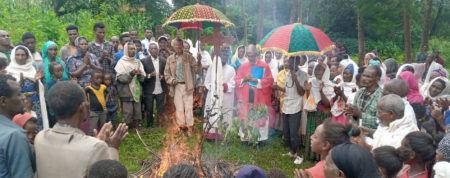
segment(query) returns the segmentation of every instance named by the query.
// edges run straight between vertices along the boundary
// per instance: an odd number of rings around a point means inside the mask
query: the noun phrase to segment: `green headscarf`
[[[49,41],[45,43],[42,50],[42,54],[45,66],[45,77],[46,83],[47,83],[52,80],[54,76],[50,73],[49,68],[50,62],[47,53],[48,49],[52,46],[56,46],[57,48],[57,44],[56,43],[52,41]],[[61,80],[63,81],[65,80],[69,80],[69,78],[64,62],[62,62],[56,55],[55,60],[55,61],[60,63],[63,66],[64,72]]]

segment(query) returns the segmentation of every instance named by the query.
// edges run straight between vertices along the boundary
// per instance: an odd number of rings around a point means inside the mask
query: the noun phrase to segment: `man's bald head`
[[[386,95],[391,94],[395,94],[403,98],[404,97],[406,97],[409,91],[409,89],[408,84],[404,81],[400,79],[392,79],[385,84],[382,92],[383,96]]]

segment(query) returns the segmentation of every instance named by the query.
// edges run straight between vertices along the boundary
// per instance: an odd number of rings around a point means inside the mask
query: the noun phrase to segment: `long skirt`
[[[304,155],[306,159],[314,161],[315,160],[320,160],[320,155],[313,152],[311,146],[311,141],[310,137],[314,134],[315,130],[325,119],[330,117],[330,114],[322,111],[318,109],[318,111],[308,113],[307,118],[306,134],[304,135],[302,140],[305,147],[305,153]]]

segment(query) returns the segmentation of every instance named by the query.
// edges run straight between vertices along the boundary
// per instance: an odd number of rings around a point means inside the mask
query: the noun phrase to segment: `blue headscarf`
[[[345,69],[349,70],[353,75],[354,73],[354,68],[353,64],[349,64]]]
[[[45,43],[42,50],[42,54],[44,62],[45,68],[45,76],[46,84],[48,84],[52,79],[53,81],[53,74],[50,74],[49,67],[50,63],[51,63],[48,57],[47,53],[48,49],[52,46],[56,46],[57,48],[57,44],[56,43],[52,41],[49,41]],[[69,80],[69,78],[64,62],[62,62],[56,55],[55,60],[55,61],[60,63],[63,66],[64,72],[61,80]]]

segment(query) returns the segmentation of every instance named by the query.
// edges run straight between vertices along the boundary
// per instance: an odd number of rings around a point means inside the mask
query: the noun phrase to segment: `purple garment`
[[[250,165],[249,166],[245,166],[241,168],[236,176],[236,178],[267,178],[267,177],[264,171],[260,168],[256,166]]]

